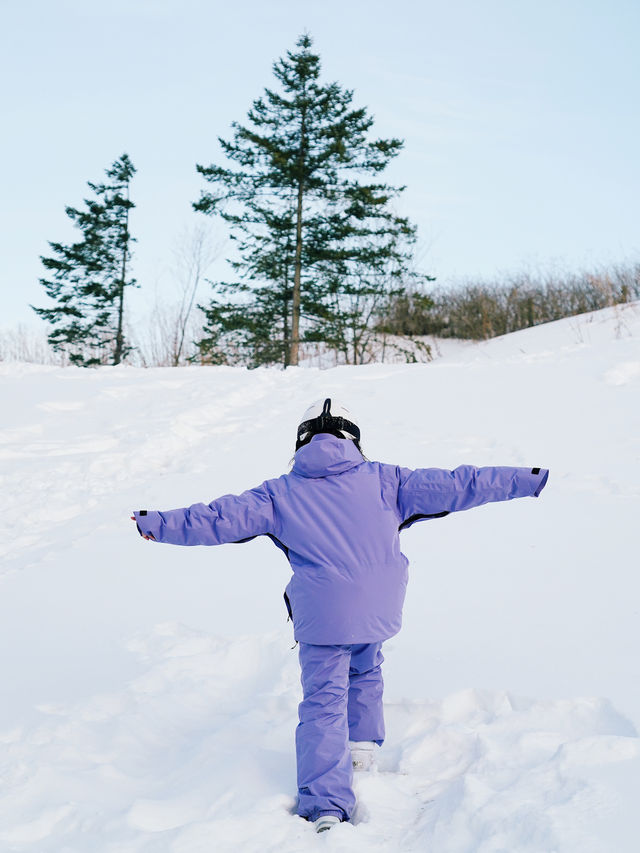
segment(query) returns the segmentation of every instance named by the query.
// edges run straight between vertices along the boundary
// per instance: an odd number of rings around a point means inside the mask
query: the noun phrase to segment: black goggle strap
[[[326,419],[320,417],[304,422],[299,426],[297,435],[298,439],[309,433],[316,434],[325,432],[344,431],[350,434],[356,440],[360,440],[360,430],[355,424],[341,417],[333,417]]]
[[[358,442],[360,439],[360,430],[358,426],[345,418],[332,416],[327,410],[328,399],[325,403],[322,414],[315,418],[303,422],[298,426],[297,436],[298,440],[310,433],[313,435],[325,432],[329,432],[342,431],[346,432]]]

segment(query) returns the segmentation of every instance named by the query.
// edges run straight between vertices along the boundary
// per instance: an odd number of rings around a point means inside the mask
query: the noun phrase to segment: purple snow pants
[[[374,741],[381,745],[384,739],[382,663],[381,643],[325,646],[300,643],[299,655],[302,673],[303,700],[299,707],[299,724],[296,731],[298,794],[297,814],[313,821],[323,814],[334,814],[342,820],[350,820],[355,804],[355,797],[352,788],[352,767],[348,741]]]

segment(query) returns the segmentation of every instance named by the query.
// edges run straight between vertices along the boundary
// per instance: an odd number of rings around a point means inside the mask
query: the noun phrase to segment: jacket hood
[[[319,478],[339,474],[361,464],[364,460],[360,452],[351,440],[338,438],[328,433],[321,433],[313,437],[310,443],[297,450],[293,467],[293,473],[309,478]]]

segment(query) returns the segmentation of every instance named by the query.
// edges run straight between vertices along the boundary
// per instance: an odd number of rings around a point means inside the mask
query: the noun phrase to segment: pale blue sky
[[[639,257],[640,3],[623,0],[574,0],[429,2],[344,0],[211,3],[200,0],[48,0],[2,0],[0,7],[0,51],[3,121],[1,171],[0,326],[39,322],[27,304],[49,305],[38,280],[48,240],[67,241],[74,237],[64,206],[81,204],[88,180],[100,180],[106,167],[125,150],[139,170],[134,182],[135,273],[142,287],[130,301],[136,314],[168,288],[171,248],[184,228],[203,220],[189,209],[203,185],[194,164],[221,161],[216,137],[228,135],[231,121],[243,121],[251,102],[272,82],[271,65],[307,29],[323,62],[323,77],[355,90],[355,105],[365,105],[376,118],[375,135],[404,137],[407,147],[387,173],[391,181],[408,185],[400,210],[419,225],[419,266],[445,284],[455,276],[492,274],[554,264],[570,269]]]

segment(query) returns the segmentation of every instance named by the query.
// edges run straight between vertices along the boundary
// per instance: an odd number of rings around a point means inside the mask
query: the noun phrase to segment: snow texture
[[[440,357],[430,364],[249,371],[227,368],[85,370],[0,364],[1,553],[0,604],[0,850],[7,853],[188,853],[238,851],[437,851],[441,853],[632,853],[640,836],[637,796],[640,785],[640,627],[637,524],[640,490],[640,304],[541,326],[481,344],[437,341]],[[540,499],[493,505],[415,526],[401,536],[411,567],[403,632],[385,645],[387,740],[377,756],[378,772],[358,775],[355,820],[320,836],[295,814],[294,730],[300,693],[298,666],[281,595],[290,573],[285,559],[266,539],[232,547],[179,549],[142,541],[128,517],[134,508],[167,509],[245,489],[287,469],[299,416],[314,399],[336,395],[359,416],[366,456],[411,467],[502,464],[550,467],[550,481]]]

